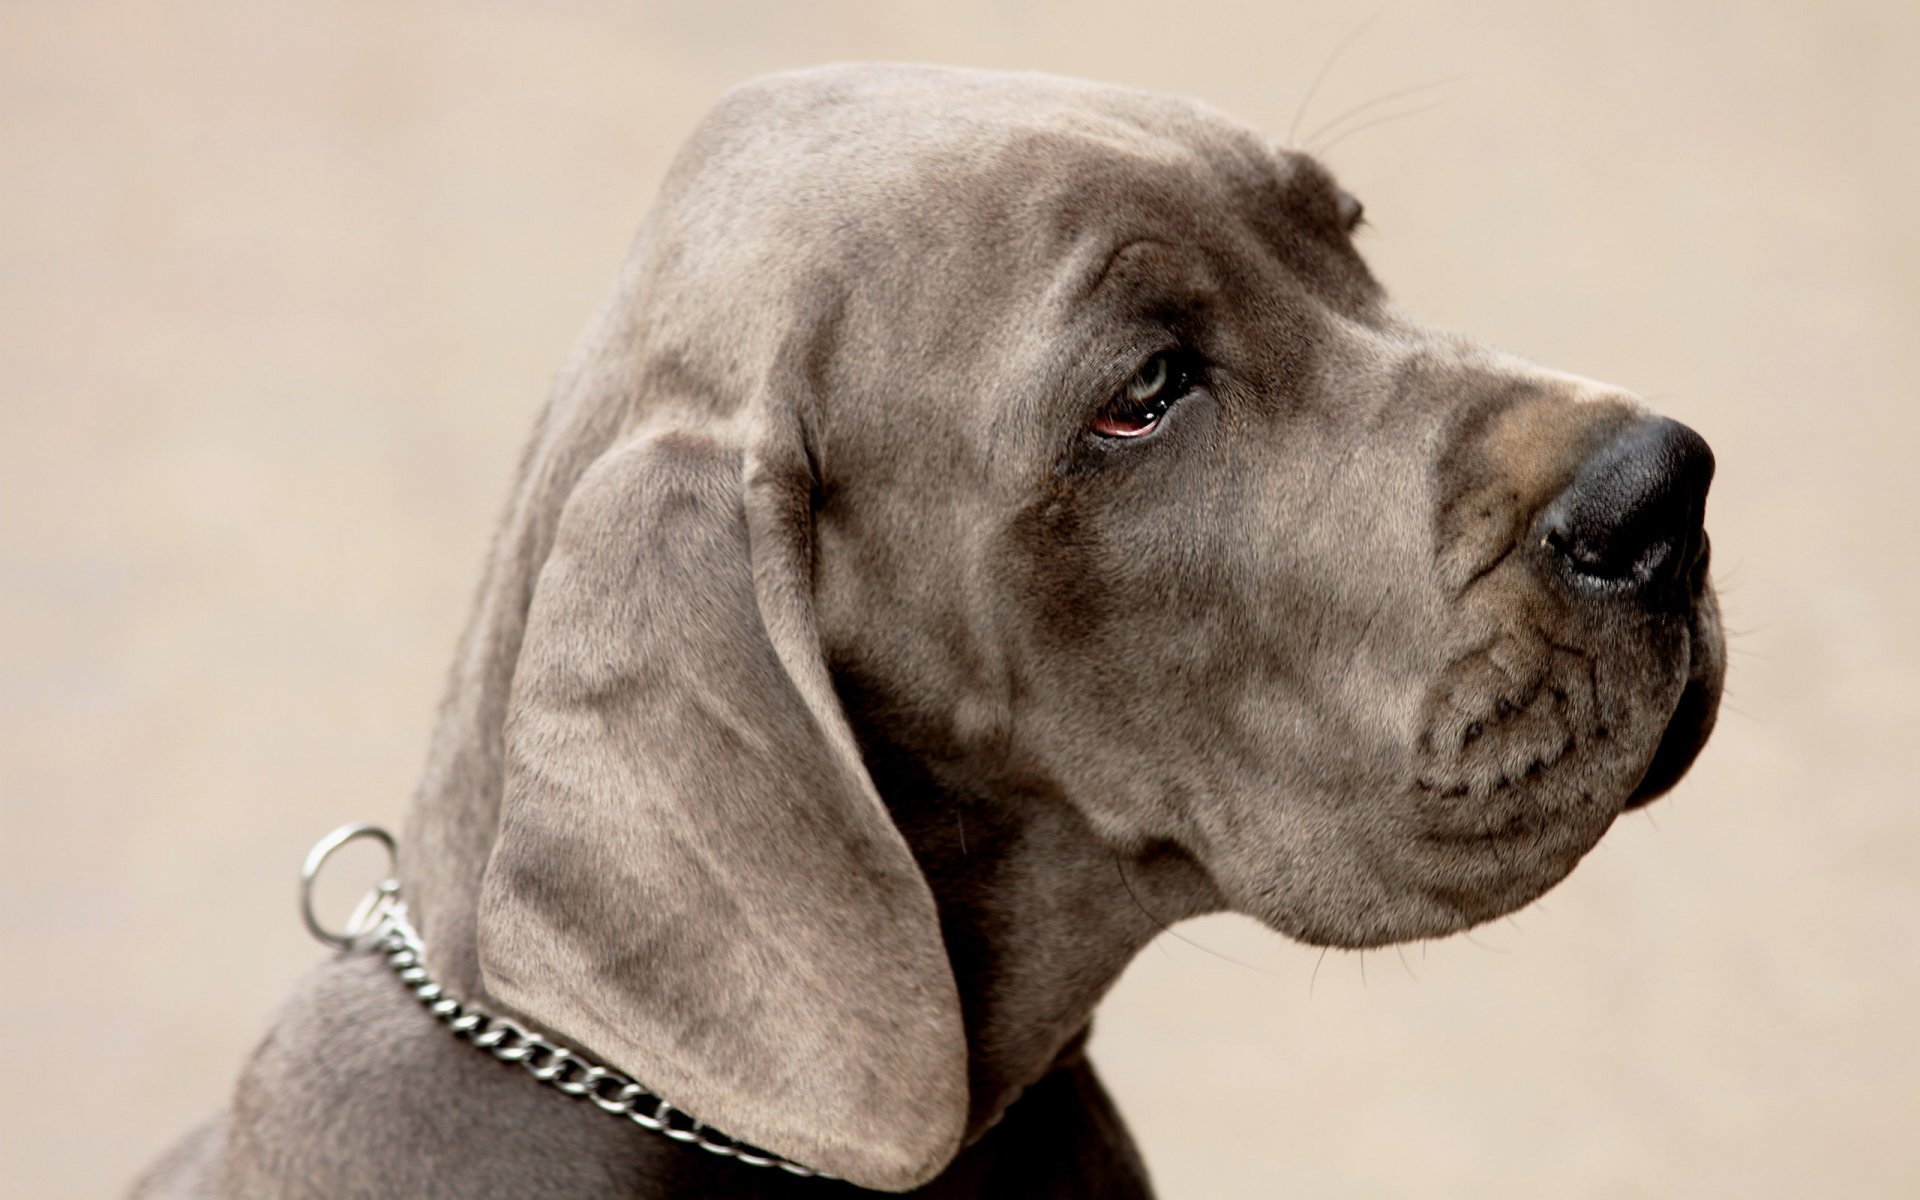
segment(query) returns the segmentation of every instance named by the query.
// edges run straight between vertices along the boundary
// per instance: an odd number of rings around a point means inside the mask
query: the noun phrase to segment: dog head
[[[880,739],[969,788],[1029,788],[1062,798],[1119,854],[1171,844],[1201,866],[1223,902],[1307,942],[1357,947],[1449,933],[1519,907],[1562,878],[1622,810],[1673,785],[1711,729],[1724,663],[1701,522],[1712,458],[1698,438],[1618,389],[1566,376],[1414,323],[1391,308],[1353,243],[1360,207],[1320,166],[1197,104],[1048,77],[868,67],[779,76],[736,91],[678,158],[617,291],[542,420],[484,600],[470,669],[497,681],[468,718],[497,731],[498,831],[485,821],[476,947],[487,992],[603,1055],[719,1128],[872,1187],[905,1188],[931,1177],[955,1152],[967,1111],[964,1032],[931,892],[863,762],[862,745]],[[428,915],[430,942],[460,923]]]

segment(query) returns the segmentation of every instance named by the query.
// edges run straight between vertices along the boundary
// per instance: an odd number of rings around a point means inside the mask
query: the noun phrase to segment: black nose
[[[1542,513],[1536,526],[1536,537],[1582,585],[1615,594],[1631,592],[1656,605],[1668,599],[1684,600],[1704,551],[1703,510],[1715,463],[1708,445],[1693,429],[1666,418],[1647,418],[1628,425],[1580,465],[1572,482]]]

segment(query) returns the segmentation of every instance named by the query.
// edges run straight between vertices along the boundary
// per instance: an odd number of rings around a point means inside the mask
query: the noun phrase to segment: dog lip
[[[1646,770],[1627,799],[1622,811],[1643,807],[1672,789],[1693,765],[1710,737],[1717,720],[1725,658],[1716,617],[1711,617],[1702,601],[1709,601],[1704,575],[1698,581],[1689,619],[1690,673]]]
[[[1690,768],[1706,744],[1716,719],[1717,709],[1712,690],[1706,681],[1695,678],[1688,681],[1644,775],[1629,796],[1623,808],[1630,810],[1644,806],[1672,789]]]
[[[1540,829],[1520,820],[1508,820],[1501,828],[1479,828],[1454,830],[1431,828],[1423,831],[1422,836],[1427,843],[1438,846],[1452,848],[1502,845],[1538,836]]]
[[[1419,834],[1426,845],[1446,851],[1476,848],[1498,849],[1521,846],[1549,855],[1576,846],[1583,852],[1602,834],[1614,811],[1600,808],[1589,791],[1567,792],[1554,807],[1543,807],[1526,797],[1515,797],[1513,805],[1499,813],[1470,816],[1454,824],[1431,822]]]

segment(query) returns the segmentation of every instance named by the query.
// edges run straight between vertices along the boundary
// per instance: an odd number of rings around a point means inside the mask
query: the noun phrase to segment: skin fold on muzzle
[[[1565,876],[1622,811],[1672,787],[1711,731],[1725,662],[1702,521],[1713,459],[1699,437],[1625,393],[1418,324],[1392,307],[1360,255],[1361,207],[1318,162],[1198,103],[1046,76],[865,66],[777,75],[734,91],[678,157],[614,293],[556,389],[526,455],[402,844],[402,875],[435,979],[593,1053],[720,1130],[867,1187],[969,1196],[1016,1156],[1034,1187],[1033,1130],[1101,1126],[1094,1161],[1116,1164],[1105,1194],[1145,1195],[1145,1179],[1080,1054],[1092,1010],[1131,956],[1172,920],[1231,908],[1314,945],[1362,947],[1449,934],[1521,907]],[[254,1070],[287,1079],[314,1066],[284,1037]],[[1031,1116],[1042,1095],[1073,1095],[1073,1119]]]

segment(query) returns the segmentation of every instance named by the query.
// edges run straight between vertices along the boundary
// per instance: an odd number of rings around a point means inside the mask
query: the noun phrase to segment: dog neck
[[[1135,954],[1171,922],[1219,908],[1220,902],[1203,870],[1183,852],[1165,843],[1127,852],[1103,842],[1080,813],[1053,788],[1033,780],[971,779],[890,746],[867,725],[860,730],[871,773],[933,890],[962,1004],[968,1043],[970,1094],[969,1143],[984,1133],[1025,1089],[1080,1055],[1095,1006]]]

